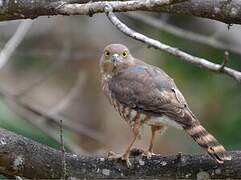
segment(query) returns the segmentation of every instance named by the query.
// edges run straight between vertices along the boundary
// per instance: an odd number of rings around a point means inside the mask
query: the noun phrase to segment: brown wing
[[[148,65],[139,65],[124,70],[113,76],[108,85],[111,92],[111,96],[117,100],[121,103],[134,109],[154,116],[160,116],[165,115],[176,121],[182,125],[187,126],[191,125],[194,117],[191,112],[187,107],[186,101],[180,92],[177,88],[174,82],[165,72],[158,68]]]

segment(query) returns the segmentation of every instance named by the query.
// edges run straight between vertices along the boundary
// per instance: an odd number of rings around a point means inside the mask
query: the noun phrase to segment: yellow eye
[[[127,57],[128,53],[129,52],[125,51],[122,53],[122,55],[124,58]]]
[[[104,54],[107,58],[110,54],[110,52],[109,51],[105,51]]]

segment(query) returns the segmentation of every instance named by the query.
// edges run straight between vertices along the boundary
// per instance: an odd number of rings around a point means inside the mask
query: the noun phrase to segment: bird
[[[176,85],[174,81],[168,74],[158,67],[148,64],[141,60],[134,57],[126,46],[121,44],[111,44],[105,47],[99,62],[100,68],[102,89],[109,102],[120,115],[130,126],[134,136],[123,155],[112,152],[108,154],[108,159],[121,159],[125,161],[128,167],[130,167],[131,163],[129,158],[132,146],[140,135],[140,129],[145,124],[151,127],[151,137],[148,149],[145,151],[148,158],[154,155],[153,150],[154,140],[156,136],[157,132],[163,133],[168,127],[174,127],[183,130],[200,146],[209,154],[212,159],[221,164],[227,161],[231,160],[231,156],[219,142],[208,132],[207,132],[198,119],[191,111],[184,97]]]

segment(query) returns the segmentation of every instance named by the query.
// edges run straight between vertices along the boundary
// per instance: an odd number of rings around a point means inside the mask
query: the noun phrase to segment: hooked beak
[[[122,57],[118,54],[114,54],[111,56],[111,60],[116,66],[116,64],[124,62],[122,60]]]

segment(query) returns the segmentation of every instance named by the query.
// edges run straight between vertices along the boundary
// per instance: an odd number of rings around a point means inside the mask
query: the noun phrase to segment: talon
[[[107,155],[107,157],[115,155],[117,155],[115,152],[111,151],[109,151]]]
[[[115,153],[116,152],[109,151],[107,156],[108,160],[119,160],[126,161],[126,164],[128,168],[132,166],[131,165],[129,158],[129,155],[125,154],[124,155]]]
[[[127,167],[130,168],[132,165],[129,159],[129,158],[125,160],[126,162]]]
[[[151,157],[157,155],[155,153],[148,151],[146,152],[144,152],[144,155],[148,158],[146,159],[151,159]]]
[[[128,156],[124,154],[121,158],[123,161],[126,161],[126,164],[128,168],[130,168],[132,164],[131,163]]]
[[[114,152],[110,151],[110,153],[109,151],[107,156],[108,160],[120,159],[122,156],[121,154],[118,154]]]

